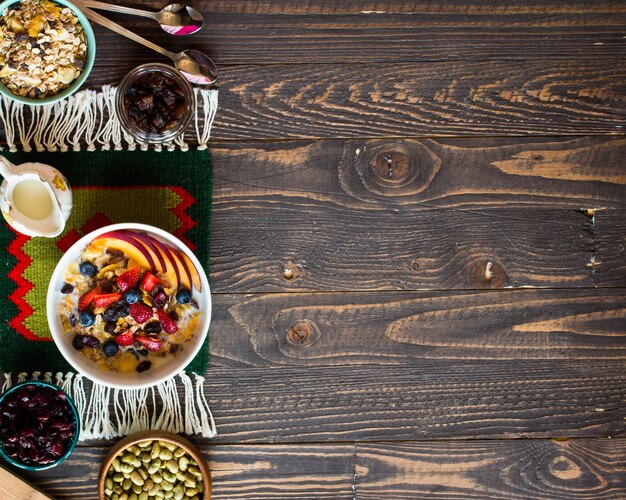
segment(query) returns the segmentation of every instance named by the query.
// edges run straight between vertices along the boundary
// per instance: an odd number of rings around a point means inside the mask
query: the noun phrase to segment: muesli
[[[85,67],[87,56],[87,44],[84,30],[77,17],[72,10],[48,0],[23,0],[8,7],[0,15],[0,79],[15,95],[31,98],[41,98],[54,95],[66,88],[79,76]]]

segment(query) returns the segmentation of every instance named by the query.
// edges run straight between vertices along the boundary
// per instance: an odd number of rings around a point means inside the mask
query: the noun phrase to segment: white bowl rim
[[[47,293],[46,305],[47,321],[55,344],[65,359],[78,373],[99,384],[116,389],[140,389],[152,387],[172,378],[181,372],[195,357],[201,349],[208,334],[212,315],[212,302],[208,279],[202,265],[188,246],[174,235],[154,226],[137,223],[119,223],[106,226],[88,233],[76,242],[66,251],[57,264],[51,277]],[[193,350],[187,351],[183,366],[178,366],[165,375],[140,383],[118,383],[103,379],[99,375],[102,371],[95,363],[84,356],[80,355],[86,362],[78,364],[74,358],[77,351],[70,347],[63,341],[62,334],[67,336],[67,332],[57,330],[56,326],[59,320],[58,307],[59,283],[63,283],[66,270],[71,261],[75,259],[80,251],[99,235],[116,230],[133,230],[155,235],[182,250],[195,266],[200,277],[202,288],[200,295],[204,300],[205,304],[200,306],[205,318],[199,337]],[[150,374],[145,372],[142,376]]]

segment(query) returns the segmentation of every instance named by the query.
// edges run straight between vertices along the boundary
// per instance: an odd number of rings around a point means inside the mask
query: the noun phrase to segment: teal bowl
[[[69,456],[76,446],[80,432],[80,421],[76,407],[73,401],[68,394],[57,386],[46,382],[33,380],[20,383],[10,389],[0,396],[0,406],[8,395],[22,387],[27,385],[31,385],[47,387],[65,394],[67,402],[71,409],[76,427],[75,434],[66,452],[62,455],[54,462],[43,465],[28,465],[15,460],[7,455],[1,442],[0,443],[0,457],[12,465],[25,470],[34,471],[46,470],[56,466],[61,463]]]
[[[41,105],[54,103],[67,97],[74,93],[81,87],[88,77],[93,67],[96,53],[96,44],[93,30],[88,20],[79,8],[69,1],[65,0],[53,0],[56,4],[68,7],[75,13],[84,30],[87,42],[87,58],[85,66],[79,77],[75,80],[66,88],[57,94],[43,98],[29,98],[16,95],[0,81],[0,93],[15,101],[29,105]],[[15,0],[5,0],[0,3],[0,15],[7,7],[20,2]]]

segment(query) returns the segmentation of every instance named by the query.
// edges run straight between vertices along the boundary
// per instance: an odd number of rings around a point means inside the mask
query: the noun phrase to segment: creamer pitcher
[[[4,178],[0,190],[0,209],[7,222],[17,231],[23,234],[31,236],[55,237],[61,234],[70,215],[73,203],[71,189],[65,177],[56,169],[48,165],[37,163],[26,163],[15,166],[5,158],[0,155],[0,173]]]

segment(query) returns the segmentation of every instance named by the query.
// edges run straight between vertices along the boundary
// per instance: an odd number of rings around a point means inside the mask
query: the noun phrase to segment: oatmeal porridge
[[[65,274],[65,282],[60,290],[63,297],[59,306],[59,312],[64,329],[71,337],[73,347],[100,366],[115,372],[144,372],[164,363],[184,352],[198,331],[201,312],[196,301],[201,288],[200,278],[191,260],[181,251],[147,234],[133,231],[120,230],[104,234],[93,240],[69,266]]]

